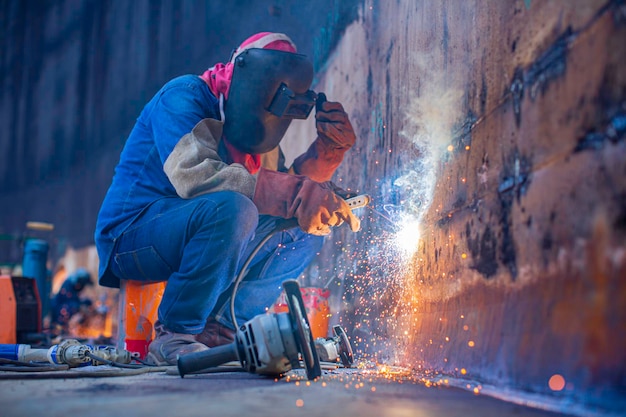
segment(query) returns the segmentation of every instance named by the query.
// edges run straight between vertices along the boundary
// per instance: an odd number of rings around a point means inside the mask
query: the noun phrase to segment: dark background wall
[[[315,67],[320,68],[345,26],[356,17],[358,1],[323,0],[314,2],[282,0],[193,1],[143,0],[129,2],[80,0],[42,1],[1,0],[0,6],[0,197],[3,202],[0,212],[0,233],[7,235],[22,235],[27,221],[42,221],[54,224],[52,257],[62,254],[67,246],[80,247],[91,244],[96,216],[125,139],[143,106],[164,82],[175,76],[187,73],[200,73],[217,62],[227,61],[232,50],[247,37],[259,31],[274,31],[287,33],[303,53],[314,59]],[[5,243],[2,262],[15,261],[19,256],[19,247]]]

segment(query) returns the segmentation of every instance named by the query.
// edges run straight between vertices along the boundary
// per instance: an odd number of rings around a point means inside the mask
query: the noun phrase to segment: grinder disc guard
[[[307,379],[311,380],[321,376],[321,368],[306,312],[299,285],[294,279],[283,282],[283,287],[286,294],[287,303],[289,308],[289,314],[292,324],[297,345],[302,357],[306,371]]]

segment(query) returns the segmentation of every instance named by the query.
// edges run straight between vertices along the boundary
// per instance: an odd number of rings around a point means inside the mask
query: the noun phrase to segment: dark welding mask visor
[[[278,117],[292,119],[307,119],[316,102],[316,94],[311,90],[306,91],[304,94],[298,94],[293,91],[282,82],[270,105],[268,111]]]
[[[304,55],[275,50],[251,48],[244,51],[235,58],[232,78],[228,96],[224,108],[225,116],[224,135],[229,142],[241,151],[253,154],[265,153],[275,148],[280,142],[293,119],[306,119],[315,104],[315,93],[309,90],[313,77],[313,66],[310,60]]]

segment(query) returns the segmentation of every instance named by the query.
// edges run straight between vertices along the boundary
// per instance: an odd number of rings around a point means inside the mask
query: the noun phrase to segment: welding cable
[[[102,369],[94,371],[82,370],[85,368],[71,368],[66,364],[58,365],[17,361],[8,359],[0,358],[0,380],[37,379],[60,379],[73,378],[130,376],[143,374],[153,372],[161,372],[166,371],[169,367],[149,365],[151,366],[121,364],[110,361],[92,354],[88,353],[89,357],[94,360],[105,363],[114,369]]]
[[[81,368],[77,368],[65,371],[51,372],[43,372],[29,373],[25,372],[11,373],[0,373],[0,380],[42,379],[61,379],[84,378],[113,377],[128,376],[132,376],[155,372],[165,372],[169,367],[161,366],[154,367],[144,366],[144,367],[133,369],[113,368],[91,371],[81,370]]]
[[[276,233],[289,229],[298,225],[297,219],[293,218],[291,219],[285,219],[278,221],[276,225],[259,243],[248,257],[236,278],[233,285],[233,289],[231,293],[230,307],[231,319],[235,330],[239,328],[235,314],[235,297],[240,283],[248,272],[247,269],[252,260],[269,239],[270,240]]]
[[[133,360],[137,362],[139,362],[139,364],[146,366],[155,367],[153,366],[158,366],[160,365],[156,365],[143,360],[141,358],[137,357],[133,357]]]
[[[88,351],[85,355],[94,361],[102,363],[114,367],[129,369],[138,369],[143,368],[147,366],[153,366],[155,365],[133,364],[125,364],[117,362],[112,361],[98,356]]]
[[[46,363],[40,363],[26,362],[14,360],[10,359],[0,358],[0,371],[7,372],[39,372],[60,371],[69,370],[69,365],[64,364],[58,365]]]

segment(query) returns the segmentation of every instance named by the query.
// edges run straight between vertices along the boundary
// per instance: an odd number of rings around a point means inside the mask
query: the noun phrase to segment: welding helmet
[[[315,104],[315,93],[309,90],[313,77],[313,65],[305,55],[273,49],[250,48],[243,51],[233,58],[233,73],[227,100],[224,105],[225,120],[224,135],[228,142],[241,151],[252,154],[265,153],[275,148],[280,142],[293,119],[306,119]]]

